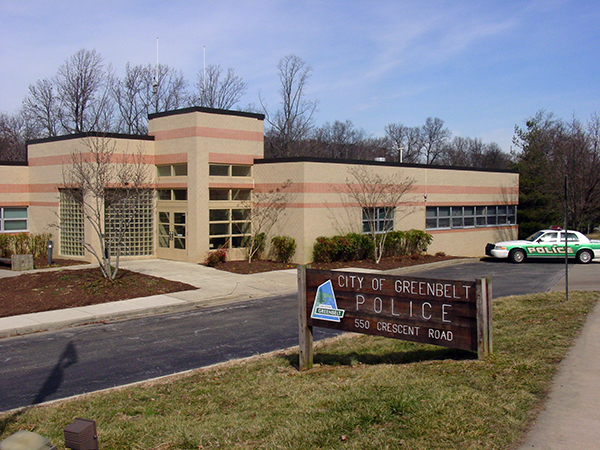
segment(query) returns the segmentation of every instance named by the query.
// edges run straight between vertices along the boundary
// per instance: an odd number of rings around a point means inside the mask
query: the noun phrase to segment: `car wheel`
[[[583,264],[587,264],[591,262],[593,258],[593,257],[592,253],[588,250],[582,250],[577,253],[576,258],[577,262]]]
[[[509,254],[509,259],[514,263],[521,263],[526,259],[526,255],[524,251],[521,249],[513,249]]]

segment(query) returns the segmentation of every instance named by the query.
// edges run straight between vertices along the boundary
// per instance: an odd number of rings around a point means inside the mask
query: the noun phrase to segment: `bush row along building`
[[[307,158],[264,159],[264,116],[260,114],[202,108],[191,108],[154,114],[149,117],[149,132],[147,136],[115,135],[71,135],[28,142],[28,161],[24,165],[0,163],[0,233],[28,232],[33,233],[51,232],[54,237],[54,256],[92,261],[92,256],[84,250],[81,241],[93,242],[96,238],[79,205],[63,193],[65,171],[72,162],[72,154],[86,153],[95,139],[106,139],[114,146],[116,155],[138,153],[156,191],[143,200],[143,206],[130,223],[125,255],[130,258],[160,258],[203,263],[209,251],[221,247],[229,248],[230,259],[243,259],[250,230],[252,199],[287,185],[286,207],[268,237],[286,235],[294,238],[298,246],[293,262],[308,263],[312,261],[312,248],[317,237],[363,231],[366,226],[361,206],[347,197],[348,185],[353,182],[352,172],[357,168],[384,177],[412,180],[412,185],[390,223],[377,224],[382,227],[391,226],[396,230],[422,229],[435,236],[428,253],[442,252],[459,256],[482,256],[486,242],[515,237],[517,232],[518,174],[513,172],[392,163],[379,161],[354,161]],[[104,220],[109,221],[124,211],[112,207],[106,208]]]

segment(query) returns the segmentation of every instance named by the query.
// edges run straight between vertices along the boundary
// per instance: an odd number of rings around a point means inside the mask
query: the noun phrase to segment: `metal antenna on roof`
[[[153,93],[155,97],[155,112],[158,112],[158,98],[159,76],[159,39],[157,36],[156,41],[156,63],[154,80],[153,85]]]
[[[206,50],[204,45],[203,47],[203,84],[202,89],[201,106],[205,106],[206,92]]]

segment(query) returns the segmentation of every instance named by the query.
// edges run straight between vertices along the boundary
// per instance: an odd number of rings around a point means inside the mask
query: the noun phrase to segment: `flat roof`
[[[100,132],[83,132],[85,133],[80,133],[37,139],[27,141],[25,145],[32,145],[42,143],[61,141],[75,139],[79,139],[89,137],[99,137],[115,139],[124,139],[154,141],[154,136],[135,134],[108,133]]]
[[[504,169],[498,169],[480,168],[457,166],[434,165],[410,163],[403,163],[388,161],[364,160],[339,159],[331,158],[306,157],[286,157],[282,158],[275,158],[255,159],[253,163],[258,164],[291,163],[304,162],[353,165],[385,166],[390,167],[403,167],[429,169],[444,170],[453,170],[472,171],[487,172],[510,173],[518,173],[518,170]]]
[[[187,114],[195,112],[223,115],[245,117],[252,118],[260,120],[264,120],[265,116],[264,114],[248,112],[246,111],[228,110],[194,106],[186,108],[149,114],[148,118],[151,119],[170,116],[176,115]]]

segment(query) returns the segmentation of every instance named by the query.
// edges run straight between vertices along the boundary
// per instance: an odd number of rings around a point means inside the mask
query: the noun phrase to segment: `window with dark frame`
[[[373,232],[378,233],[383,233],[394,229],[394,209],[387,207],[377,207],[375,208],[363,208],[362,213],[362,230],[364,234]]]
[[[430,230],[441,229],[457,229],[516,225],[517,215],[517,205],[495,205],[493,206],[431,206],[426,208],[426,229]]]

